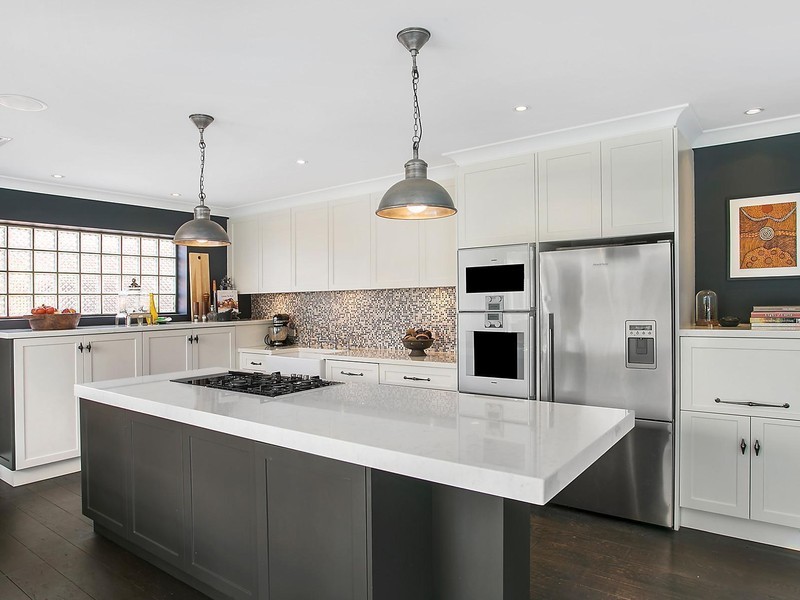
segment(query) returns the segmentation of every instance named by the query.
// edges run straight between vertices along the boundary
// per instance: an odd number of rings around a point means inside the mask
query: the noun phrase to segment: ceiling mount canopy
[[[393,185],[384,195],[376,212],[379,217],[395,219],[431,219],[451,216],[457,212],[452,199],[446,190],[439,184],[427,178],[427,163],[419,158],[419,146],[423,133],[417,92],[419,77],[416,59],[419,51],[430,38],[430,31],[419,27],[411,27],[401,30],[397,35],[397,39],[412,55],[412,84],[414,104],[414,133],[412,139],[413,158],[405,164],[405,179]]]
[[[204,131],[214,120],[212,116],[203,114],[193,114],[189,117],[199,131],[200,135],[199,145],[201,157],[201,165],[199,183],[199,194],[200,204],[194,208],[194,218],[181,226],[176,232],[173,241],[176,245],[190,246],[209,247],[227,246],[231,244],[230,239],[224,228],[210,218],[211,211],[205,204],[204,179],[205,150]]]

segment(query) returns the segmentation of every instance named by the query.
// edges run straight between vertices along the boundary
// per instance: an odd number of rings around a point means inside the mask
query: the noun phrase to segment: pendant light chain
[[[204,128],[200,128],[200,140],[199,145],[201,156],[201,165],[199,183],[199,198],[202,205],[204,205],[204,201],[206,197],[204,190],[204,173],[205,153],[206,145],[204,141]]]
[[[412,84],[413,92],[414,114],[414,133],[412,140],[413,158],[418,160],[418,152],[420,143],[423,135],[423,131],[417,91],[418,89],[419,73],[416,60],[417,52],[413,50],[412,55]]]

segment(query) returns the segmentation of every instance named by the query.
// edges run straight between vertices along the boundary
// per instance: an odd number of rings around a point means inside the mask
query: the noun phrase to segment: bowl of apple
[[[70,308],[65,308],[59,313],[53,306],[42,305],[33,309],[27,319],[32,330],[65,330],[77,328],[81,314]]]

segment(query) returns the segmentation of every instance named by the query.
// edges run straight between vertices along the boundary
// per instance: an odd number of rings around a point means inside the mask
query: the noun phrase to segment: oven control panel
[[[503,317],[502,313],[494,313],[486,313],[485,315],[484,328],[503,328]]]
[[[490,296],[486,296],[486,311],[491,311],[500,312],[504,311],[504,295],[492,295]]]
[[[625,337],[626,341],[626,367],[634,369],[656,369],[656,321],[625,321],[625,327],[626,333]]]

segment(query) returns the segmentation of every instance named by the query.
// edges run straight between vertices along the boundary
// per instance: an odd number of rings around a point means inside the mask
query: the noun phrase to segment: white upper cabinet
[[[420,221],[412,220],[397,220],[382,218],[372,214],[373,265],[373,287],[382,288],[400,288],[415,287],[420,284]],[[375,194],[372,199],[373,206],[377,206],[383,194]]]
[[[329,214],[328,203],[318,204],[292,208],[293,275],[293,291],[313,291],[329,289]]]
[[[628,136],[602,142],[602,205],[603,235],[609,237],[674,231],[674,131],[669,129]]]
[[[602,234],[601,191],[601,161],[600,142],[586,144],[539,153],[537,157],[538,167],[538,209],[539,241],[569,240],[599,238]]]
[[[533,154],[482,164],[460,168],[458,187],[458,246],[463,248],[531,242],[536,240],[535,174]]]
[[[350,289],[362,289],[370,287],[372,274],[371,255],[372,223],[373,211],[369,195],[359,197],[332,201],[330,207],[330,288],[335,290]]]
[[[424,287],[431,286],[455,286],[457,281],[457,217],[447,217],[438,219],[420,221],[420,285]],[[443,186],[455,200],[455,189],[451,186]]]
[[[260,261],[261,267],[261,292],[284,292],[291,289],[292,246],[291,239],[292,232],[291,221],[291,213],[289,209],[284,209],[260,215],[261,233]]]
[[[234,284],[240,293],[256,293],[261,291],[261,283],[260,279],[262,244],[260,223],[257,217],[238,220],[231,220],[230,227],[232,242],[230,249],[232,256],[233,274]]]

